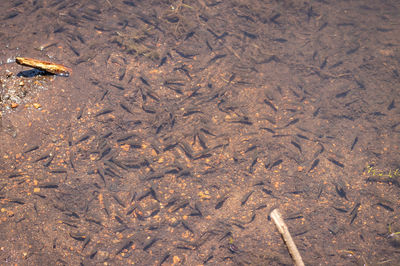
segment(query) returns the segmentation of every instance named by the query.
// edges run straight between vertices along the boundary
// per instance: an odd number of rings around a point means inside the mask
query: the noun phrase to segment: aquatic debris
[[[72,71],[68,68],[62,65],[40,60],[30,58],[20,57],[16,57],[16,63],[21,65],[26,66],[32,67],[52,74],[68,77]]]
[[[288,229],[286,224],[282,218],[280,213],[278,209],[274,209],[270,214],[271,219],[273,220],[279,232],[282,236],[285,242],[294,262],[294,265],[299,266],[304,266],[304,263],[300,254],[294,242]]]

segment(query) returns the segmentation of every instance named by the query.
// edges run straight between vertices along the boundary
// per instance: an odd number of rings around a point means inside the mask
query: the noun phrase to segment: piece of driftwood
[[[43,61],[35,59],[22,57],[16,57],[16,63],[20,64],[20,65],[32,67],[53,74],[63,76],[69,76],[71,71],[72,70],[62,65],[53,63],[51,62]]]
[[[293,240],[285,223],[281,216],[281,215],[278,209],[274,209],[270,214],[270,216],[274,222],[278,230],[282,236],[293,259],[296,266],[304,266],[304,263],[300,254]]]

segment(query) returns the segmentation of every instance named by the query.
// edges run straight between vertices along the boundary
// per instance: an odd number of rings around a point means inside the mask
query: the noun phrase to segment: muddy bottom
[[[1,264],[43,265],[289,265],[293,263],[287,248],[269,215],[274,208],[279,209],[306,265],[400,265],[400,154],[400,96],[399,85],[400,4],[396,1],[252,1],[39,1],[4,1],[0,4],[2,28],[0,35],[0,104],[1,108],[0,149],[0,258]],[[63,64],[73,70],[69,77],[51,76],[14,63],[17,55]]]

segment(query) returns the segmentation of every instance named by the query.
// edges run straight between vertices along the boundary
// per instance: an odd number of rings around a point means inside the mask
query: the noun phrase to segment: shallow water
[[[400,262],[399,238],[394,233],[400,231],[399,215],[400,177],[399,135],[400,131],[399,85],[400,4],[396,1],[307,1],[303,2],[291,1],[45,1],[1,1],[0,66],[2,120],[1,124],[0,193],[1,206],[0,258],[3,263],[63,265],[127,264],[226,265],[279,265],[292,263],[286,247],[268,215],[275,208],[279,208],[306,264],[336,265],[369,264],[394,265]],[[14,63],[16,56],[36,58],[61,64],[73,69],[69,77],[45,75]]]

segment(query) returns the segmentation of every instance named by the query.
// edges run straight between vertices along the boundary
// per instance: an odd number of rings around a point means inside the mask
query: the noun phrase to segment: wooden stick
[[[270,216],[274,222],[278,230],[282,236],[293,259],[296,266],[304,266],[304,263],[298,250],[291,236],[287,227],[280,214],[278,209],[274,209],[270,214]]]
[[[32,67],[52,74],[64,76],[69,76],[71,71],[72,70],[62,65],[57,64],[50,62],[29,58],[20,57],[16,57],[16,63],[20,64],[20,65]]]

